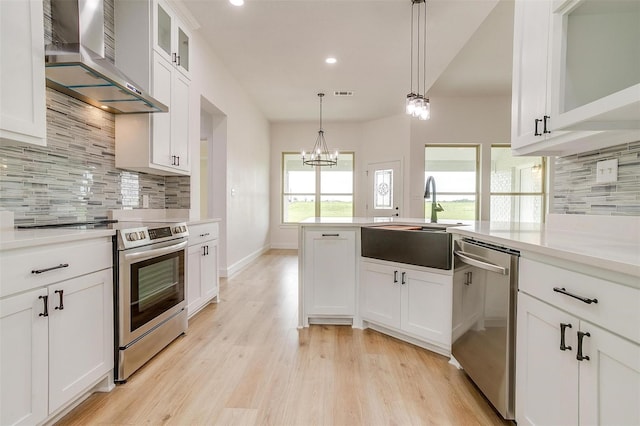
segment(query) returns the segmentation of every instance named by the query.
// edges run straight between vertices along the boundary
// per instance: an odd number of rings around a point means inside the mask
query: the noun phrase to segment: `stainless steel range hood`
[[[51,8],[53,43],[45,47],[46,82],[47,86],[90,104],[116,114],[167,112],[168,107],[151,96],[115,67],[104,55],[104,12],[102,0],[51,0]]]

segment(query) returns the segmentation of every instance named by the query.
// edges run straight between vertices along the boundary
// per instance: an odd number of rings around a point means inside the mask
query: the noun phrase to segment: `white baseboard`
[[[297,242],[295,243],[272,243],[270,247],[272,249],[289,249],[298,250],[298,246]]]
[[[252,253],[240,260],[231,265],[225,270],[221,271],[221,276],[231,277],[239,272],[260,256],[268,251],[270,248],[269,246],[265,246]]]

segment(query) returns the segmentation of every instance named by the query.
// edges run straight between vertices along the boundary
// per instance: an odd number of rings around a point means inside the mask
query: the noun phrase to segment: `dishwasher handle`
[[[455,250],[453,254],[457,255],[462,262],[485,270],[503,275],[508,275],[508,268],[503,267],[489,262],[485,259],[476,255],[459,250]]]

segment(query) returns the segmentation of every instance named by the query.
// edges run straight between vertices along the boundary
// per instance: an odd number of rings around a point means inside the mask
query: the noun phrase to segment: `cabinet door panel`
[[[401,326],[403,330],[423,338],[450,346],[451,342],[451,321],[452,299],[451,276],[412,271],[402,272],[405,284],[402,284],[402,296],[401,309],[402,315]]]
[[[356,279],[355,231],[340,230],[336,232],[306,231],[305,250],[305,283],[305,293],[307,313],[325,315],[355,315],[355,277]]]
[[[3,59],[0,63],[0,73],[2,80],[0,87],[0,140],[11,140],[46,146],[46,104],[45,97],[43,7],[42,1],[31,0],[29,1],[0,1],[0,50]]]
[[[48,350],[48,318],[38,315],[43,312],[43,300],[38,297],[47,295],[47,289],[39,289],[14,296],[8,297],[0,301],[0,377],[2,378],[0,386],[0,425],[21,424],[28,425],[40,423],[47,416]]]
[[[361,274],[360,285],[361,299],[360,312],[363,320],[370,320],[388,326],[396,328],[400,328],[400,311],[401,307],[400,294],[400,269],[367,262],[361,262]]]
[[[172,160],[171,156],[172,118],[175,112],[172,103],[172,80],[173,66],[160,57],[158,53],[154,51],[153,76],[153,96],[161,102],[169,106],[169,113],[155,113],[152,117],[153,124],[152,145],[152,162],[159,165],[172,166]]]
[[[218,262],[218,240],[213,240],[206,243],[207,253],[203,260],[202,271],[202,289],[205,299],[208,301],[217,296],[219,291]]]
[[[204,252],[204,243],[188,247],[188,258],[187,262],[188,266],[187,275],[187,309],[188,315],[191,315],[197,311],[201,305],[203,295],[202,292],[202,273],[201,275]]]
[[[60,283],[49,287],[50,314],[49,319],[49,363],[50,367],[49,378],[49,412],[51,413],[73,398],[113,368],[113,307],[112,300],[113,282],[112,269],[107,269]],[[63,309],[56,309],[60,304],[60,289],[64,292],[62,296]]]
[[[522,293],[518,294],[516,389],[516,418],[518,425],[574,425],[578,423],[578,362],[576,362],[576,333],[580,324],[576,318]],[[565,330],[566,339],[565,344],[571,346],[571,350],[560,351],[560,324],[571,324],[571,328]]]
[[[183,170],[189,170],[189,89],[189,80],[181,74],[174,71],[171,90],[171,107],[170,111],[171,117],[171,155],[177,156],[176,167]]]
[[[581,331],[589,332],[590,336],[584,338],[583,353],[591,358],[578,363],[580,367],[580,424],[587,425],[601,424],[606,425],[640,425],[640,346],[593,325],[589,323],[581,322]]]

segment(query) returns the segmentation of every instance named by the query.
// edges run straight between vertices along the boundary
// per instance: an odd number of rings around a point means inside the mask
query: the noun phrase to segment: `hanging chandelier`
[[[312,151],[308,154],[302,151],[302,158],[303,164],[313,166],[333,166],[337,165],[338,157],[338,151],[329,152],[324,136],[324,132],[322,126],[322,98],[324,97],[324,93],[317,93],[320,100],[320,124],[318,134]]]
[[[411,47],[410,92],[406,97],[406,113],[421,120],[426,120],[430,118],[430,104],[429,99],[426,94],[426,33],[427,25],[426,0],[410,0],[412,4],[411,17]],[[420,91],[420,86],[421,74],[423,84],[422,88],[423,92]],[[416,82],[416,90],[414,93],[414,79]],[[422,12],[424,8],[424,18],[421,18]],[[421,28],[421,20],[423,20],[423,24]],[[421,67],[421,59],[422,61],[422,70]],[[415,76],[414,73],[414,65],[415,67]]]

